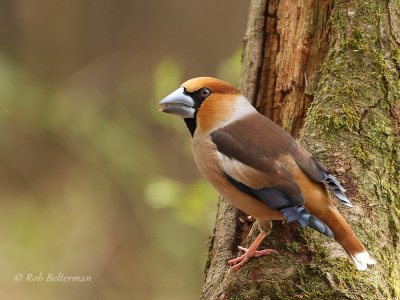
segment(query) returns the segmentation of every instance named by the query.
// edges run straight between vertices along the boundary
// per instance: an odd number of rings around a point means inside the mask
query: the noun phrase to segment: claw
[[[244,254],[234,259],[228,261],[228,264],[233,265],[231,269],[233,270],[237,270],[247,263],[251,257],[259,257],[265,255],[274,254],[278,254],[278,252],[272,249],[268,249],[262,250],[257,251],[250,248],[249,249],[238,245],[238,249],[245,252]]]
[[[237,270],[245,264],[246,264],[251,257],[259,257],[265,255],[274,254],[278,254],[278,252],[272,249],[267,249],[258,251],[256,250],[262,241],[267,235],[267,233],[262,231],[258,236],[256,239],[249,248],[241,247],[243,246],[238,246],[238,249],[245,252],[244,254],[234,259],[228,261],[228,264],[233,265],[231,268],[233,270]]]

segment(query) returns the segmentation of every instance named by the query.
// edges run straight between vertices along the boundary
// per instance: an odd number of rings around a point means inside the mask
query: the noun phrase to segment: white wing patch
[[[259,188],[263,188],[268,187],[268,181],[266,174],[263,173],[235,159],[232,159],[218,151],[217,151],[220,164],[222,171],[237,181],[242,183],[250,187],[258,189]]]
[[[219,160],[220,160],[221,169],[227,174],[235,179],[235,180],[244,182],[243,181],[239,179],[244,177],[246,173],[245,170],[246,167],[247,166],[235,159],[231,159],[225,155],[218,151],[217,150]]]

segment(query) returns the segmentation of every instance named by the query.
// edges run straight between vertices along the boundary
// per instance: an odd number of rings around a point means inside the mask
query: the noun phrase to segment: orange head
[[[246,112],[253,109],[246,99],[242,96],[239,91],[227,82],[211,77],[197,77],[189,80],[185,82],[175,91],[162,100],[159,105],[162,112],[174,114],[184,118],[189,129],[193,135],[195,131],[204,133],[209,132],[224,125],[230,120],[245,110]]]

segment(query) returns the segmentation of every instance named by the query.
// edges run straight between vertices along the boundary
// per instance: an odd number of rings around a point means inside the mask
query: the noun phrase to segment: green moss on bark
[[[339,162],[331,154],[337,152],[348,167],[344,177],[354,178],[357,184],[350,187],[353,200],[360,211],[348,216],[352,221],[352,225],[357,234],[371,252],[376,255],[379,263],[371,277],[366,273],[362,276],[340,265],[332,266],[322,258],[320,269],[333,274],[337,281],[349,289],[348,299],[398,299],[400,286],[399,267],[399,228],[400,224],[399,203],[399,137],[394,128],[391,112],[394,104],[400,98],[398,58],[399,48],[389,33],[387,8],[385,3],[376,2],[353,1],[337,4],[332,19],[333,27],[337,33],[332,41],[332,50],[328,55],[323,67],[314,101],[306,119],[306,125],[303,131],[303,143],[322,160],[328,165],[335,166]],[[316,148],[314,139],[321,141]]]

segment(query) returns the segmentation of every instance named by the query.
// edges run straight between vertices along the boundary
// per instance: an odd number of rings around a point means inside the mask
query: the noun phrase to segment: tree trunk
[[[262,247],[276,249],[280,254],[250,260],[248,264],[237,272],[230,271],[226,261],[238,255],[237,245],[248,244],[255,239],[257,229],[251,227],[253,221],[223,200],[219,202],[215,231],[211,241],[202,299],[400,299],[400,127],[400,1],[360,1],[306,0],[300,1],[252,0],[244,44],[241,90],[260,112],[271,118],[298,138],[305,148],[324,164],[340,179],[354,205],[352,209],[338,207],[365,246],[376,256],[378,263],[363,273],[355,269],[338,243],[311,230],[299,228],[295,225],[275,222],[273,231],[265,240]]]

